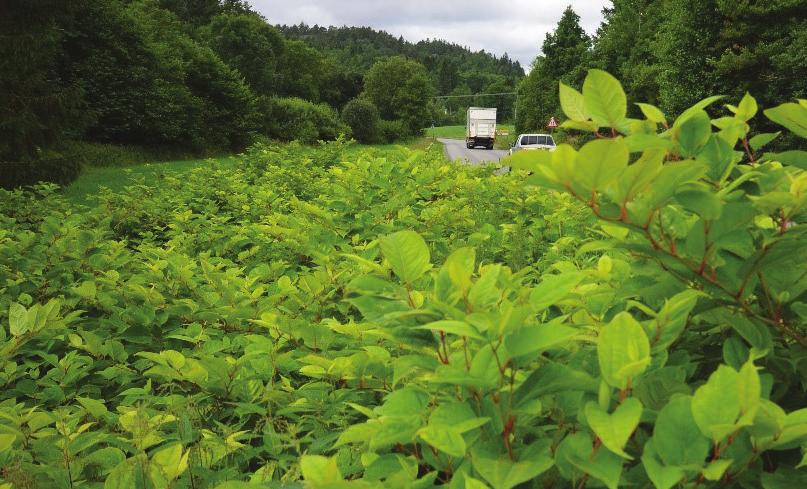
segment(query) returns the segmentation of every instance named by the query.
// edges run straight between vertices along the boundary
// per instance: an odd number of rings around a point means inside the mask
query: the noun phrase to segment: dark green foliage
[[[320,100],[320,87],[328,80],[324,79],[326,66],[323,57],[319,52],[300,41],[290,40],[285,42],[282,56],[278,66],[278,71],[276,75],[278,79],[278,94],[287,97],[297,97],[316,102]]]
[[[401,120],[406,128],[406,134],[412,135],[417,133],[423,126],[428,117],[430,100],[433,90],[430,80],[424,66],[413,60],[398,56],[380,61],[373,65],[365,77],[364,84],[364,95],[376,105],[382,118],[386,120]]]
[[[518,62],[510,59],[506,54],[500,57],[496,57],[484,51],[470,52],[467,48],[442,40],[428,40],[412,43],[369,27],[325,27],[300,24],[289,26],[280,26],[280,30],[289,38],[303,40],[313,47],[332,57],[342,66],[356,71],[365,72],[376,62],[385,58],[402,55],[419,61],[425,65],[432,76],[438,83],[437,88],[444,90],[441,94],[445,94],[456,86],[460,79],[455,75],[473,71],[482,71],[487,73],[501,75],[511,80],[516,80],[524,75],[523,69]]]
[[[409,134],[409,129],[403,121],[399,120],[385,120],[381,119],[378,124],[380,141],[388,144],[396,142]]]
[[[314,143],[320,140],[334,140],[342,133],[346,132],[346,128],[339,119],[338,115],[334,109],[326,104],[318,104],[298,98],[264,97],[257,101],[257,108],[260,115],[260,122],[261,132],[273,139],[284,141],[291,141],[296,140],[305,143]]]
[[[551,117],[560,115],[560,106],[557,89],[558,80],[578,85],[585,75],[590,59],[589,49],[591,41],[579,23],[580,17],[569,7],[564,12],[555,30],[547,35],[542,46],[542,55],[537,57],[529,75],[520,82],[518,89],[518,118],[516,122],[516,130],[520,132],[543,129]]]
[[[61,79],[54,60],[62,54],[63,32],[54,28],[59,18],[72,16],[74,3],[55,0],[9,0],[0,5],[0,161],[26,161],[37,157],[41,147],[52,144],[61,138],[63,132],[77,122],[75,118],[81,90],[76,83],[67,83]]]
[[[357,98],[348,102],[342,110],[341,116],[343,121],[350,127],[353,138],[362,143],[370,144],[378,141],[380,136],[379,131],[379,124],[380,118],[378,108],[370,101],[363,98]]]
[[[227,64],[241,73],[254,92],[260,95],[269,95],[277,93],[279,84],[277,69],[284,52],[284,40],[278,31],[266,23],[264,19],[251,12],[241,14],[223,14],[215,17],[199,31],[200,35],[222,60],[226,60]]]

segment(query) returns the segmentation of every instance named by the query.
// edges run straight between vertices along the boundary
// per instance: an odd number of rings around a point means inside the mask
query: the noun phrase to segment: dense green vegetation
[[[604,71],[591,70],[579,90],[561,84],[560,99],[569,121],[599,137],[577,149],[563,144],[554,152],[520,152],[509,161],[513,173],[494,177],[492,168],[446,163],[439,148],[353,149],[341,139],[318,146],[258,144],[237,162],[215,163],[117,191],[103,191],[93,207],[75,206],[49,186],[0,193],[0,488],[78,488],[434,487],[511,489],[518,487],[790,488],[803,486],[807,428],[807,278],[805,274],[807,151],[765,152],[781,133],[750,134],[750,122],[763,119],[751,95],[730,102],[717,120],[707,114],[721,98],[707,97],[673,119],[651,104],[640,104],[641,118],[628,118],[627,99],[619,83]],[[807,138],[807,100],[766,109],[765,118],[796,137]]]
[[[288,39],[245,2],[234,0],[88,0],[84,1],[12,0],[3,3],[0,27],[0,186],[11,188],[44,179],[65,184],[77,176],[83,163],[96,160],[95,153],[88,158],[81,150],[89,147],[75,142],[119,146],[126,149],[107,154],[131,161],[145,154],[204,156],[241,151],[257,140],[303,141],[332,140],[342,133],[350,135],[353,129],[338,112],[357,96],[381,105],[375,140],[391,141],[412,137],[439,112],[429,97],[447,83],[432,54],[427,68],[419,50],[390,51],[384,56],[377,54],[361,65],[346,63],[334,52],[297,39]],[[423,53],[437,45],[449,46],[451,54],[470,59],[463,67],[476,70],[471,78],[514,79],[523,74],[517,64],[482,53],[471,53],[460,47],[435,42],[423,47]],[[390,98],[373,87],[380,85],[373,73],[391,69],[406,87]],[[373,41],[382,47],[385,34],[380,33]]]
[[[525,131],[543,128],[550,117],[561,115],[557,91],[558,80],[578,86],[589,68],[599,68],[610,72],[622,80],[631,99],[655,104],[669,113],[678,113],[709,95],[722,94],[738,99],[746,92],[754,93],[761,107],[770,107],[784,100],[807,97],[807,38],[807,3],[802,1],[736,2],[724,0],[615,0],[604,10],[605,19],[595,36],[588,36],[579,25],[579,18],[570,7],[564,14],[555,31],[547,36],[529,74],[519,86],[518,128]],[[772,125],[761,120],[762,130],[772,130]],[[629,110],[634,117],[640,114],[635,106]]]
[[[368,27],[327,27],[300,25],[278,27],[287,37],[302,40],[333,58],[341,65],[357,73],[364,73],[376,62],[389,57],[402,56],[418,61],[425,67],[432,80],[436,95],[468,95],[486,93],[512,92],[525,72],[518,61],[512,60],[505,52],[500,58],[484,51],[472,52],[466,48],[443,40],[426,40],[414,43]],[[487,97],[481,96],[446,100],[437,103],[436,111],[432,115],[438,125],[464,122],[466,108],[470,106],[498,107],[501,120],[512,120],[514,97]]]

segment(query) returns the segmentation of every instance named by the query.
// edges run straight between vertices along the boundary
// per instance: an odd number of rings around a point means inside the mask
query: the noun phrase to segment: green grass
[[[463,125],[454,125],[452,126],[441,126],[433,128],[427,128],[424,130],[424,134],[429,137],[433,137],[455,139],[465,139],[466,127]],[[501,131],[508,132],[511,136],[515,127],[511,124],[497,124],[497,131]]]
[[[89,204],[93,195],[97,194],[101,187],[106,187],[114,191],[118,191],[133,183],[140,177],[144,177],[146,181],[157,180],[161,175],[180,174],[201,166],[209,165],[211,161],[217,161],[226,164],[235,164],[237,157],[232,156],[219,158],[170,161],[120,167],[113,166],[103,167],[86,166],[77,180],[65,188],[64,193],[68,200],[76,204]]]

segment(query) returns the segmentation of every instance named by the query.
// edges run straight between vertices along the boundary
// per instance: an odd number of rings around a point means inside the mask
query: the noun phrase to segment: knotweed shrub
[[[758,108],[751,95],[720,111],[717,97],[705,100],[672,121],[654,106],[640,105],[644,119],[629,120],[621,84],[602,71],[591,70],[581,91],[560,85],[567,129],[588,131],[594,139],[578,149],[562,144],[553,152],[519,152],[509,162],[511,174],[445,162],[440,146],[426,149],[282,145],[255,147],[236,168],[212,166],[104,195],[96,208],[72,207],[48,189],[0,193],[0,484],[13,487],[197,488],[270,487],[354,487],[547,488],[551,487],[774,488],[803,486],[807,420],[805,390],[807,291],[804,196],[807,152],[764,152],[778,133],[748,135]],[[807,101],[766,109],[766,117],[807,139]],[[117,225],[129,211],[128,233],[120,234]],[[294,180],[288,169],[299,167],[304,178]]]

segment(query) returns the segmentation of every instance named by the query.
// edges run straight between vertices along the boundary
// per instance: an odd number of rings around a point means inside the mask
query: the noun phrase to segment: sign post
[[[554,117],[551,117],[547,125],[547,126],[550,130],[550,133],[553,133],[554,128],[558,127],[558,124]]]

